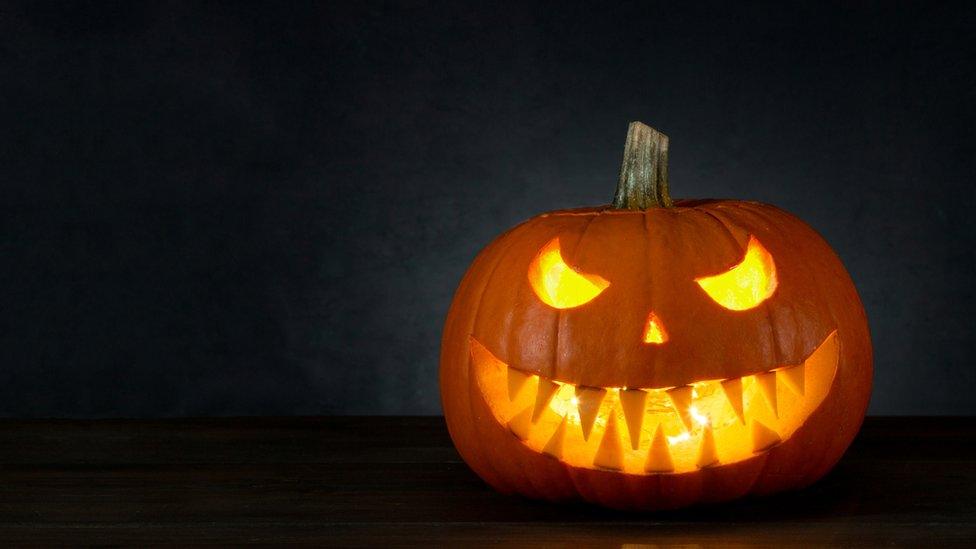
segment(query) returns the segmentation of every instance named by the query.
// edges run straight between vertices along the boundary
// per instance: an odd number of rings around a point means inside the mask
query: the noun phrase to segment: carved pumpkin
[[[836,463],[859,429],[870,395],[872,353],[865,314],[851,279],[829,245],[804,222],[768,204],[730,200],[670,201],[667,184],[667,137],[639,123],[630,126],[619,186],[612,206],[548,212],[502,234],[478,255],[457,290],[443,333],[440,379],[443,407],[451,436],[464,461],[498,491],[552,500],[581,499],[625,510],[672,508],[806,486],[821,477]]]

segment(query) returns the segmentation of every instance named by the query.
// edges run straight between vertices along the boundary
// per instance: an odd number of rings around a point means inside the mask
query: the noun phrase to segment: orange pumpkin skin
[[[555,501],[583,500],[614,508],[633,510],[667,509],[804,487],[824,476],[838,461],[859,429],[869,401],[872,373],[872,353],[866,316],[853,283],[835,253],[814,230],[793,216],[770,205],[739,201],[678,201],[673,208],[634,210],[599,208],[559,211],[540,215],[504,233],[479,254],[460,283],[447,318],[441,348],[440,383],[443,409],[451,436],[461,456],[477,474],[498,491]],[[704,380],[718,380],[754,374],[786,364],[800,364],[835,330],[838,344],[836,371],[824,398],[785,441],[746,459],[678,473],[641,474],[572,465],[530,448],[497,420],[475,377],[471,346],[474,339],[511,368],[578,386],[667,388]],[[694,282],[696,278],[726,270],[741,259],[750,237],[758,238],[775,260],[778,283],[775,293],[761,305],[743,312],[718,307]],[[527,269],[539,250],[553,238],[559,238],[566,262],[581,272],[598,274],[612,283],[601,295],[577,309],[558,310],[541,302],[526,280]],[[641,329],[651,311],[663,321],[670,339],[662,345],[647,345],[640,340]]]

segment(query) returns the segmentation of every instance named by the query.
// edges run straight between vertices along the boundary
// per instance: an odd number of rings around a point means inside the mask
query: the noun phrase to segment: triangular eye
[[[566,309],[580,306],[595,298],[611,284],[598,275],[579,273],[564,262],[561,256],[559,238],[554,238],[542,247],[530,265],[527,274],[530,285],[541,301],[557,309]]]
[[[726,272],[712,276],[697,278],[695,280],[708,296],[718,304],[730,310],[740,311],[754,308],[773,295],[778,283],[775,264],[772,256],[754,236],[750,236],[745,256],[741,261]]]

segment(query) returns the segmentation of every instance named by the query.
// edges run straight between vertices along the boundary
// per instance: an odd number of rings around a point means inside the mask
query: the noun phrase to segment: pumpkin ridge
[[[503,234],[500,238],[512,238],[498,254],[494,261],[488,274],[484,277],[482,286],[478,294],[477,303],[471,316],[471,325],[468,331],[469,334],[473,333],[474,329],[477,324],[478,315],[484,300],[490,283],[498,268],[502,263],[508,252],[515,244],[514,236],[515,230],[530,222],[526,221]],[[472,359],[469,351],[467,352],[468,364],[466,375],[468,379],[467,385],[469,393],[468,406],[471,417],[479,417],[474,408],[476,400],[473,396],[478,394],[476,377],[470,373]],[[496,478],[504,478],[492,464],[490,458],[482,460],[484,466],[490,469],[494,474]],[[478,427],[480,423],[476,422],[476,431],[481,431]]]
[[[773,314],[769,300],[765,300],[761,305],[765,313],[763,320],[768,326],[771,339],[770,347],[773,352],[773,362],[780,365],[784,361],[779,328],[779,323]],[[734,215],[733,212],[740,211],[750,212],[751,211],[738,205],[735,209],[728,208],[729,211],[723,210],[719,212],[714,212],[710,211],[707,205],[699,209],[719,221],[719,222],[734,240],[734,234],[730,226],[734,222],[728,219],[728,215]],[[793,325],[792,329],[789,333],[795,333],[796,327],[794,314],[791,308],[789,311]],[[747,230],[739,224],[735,222],[735,226]],[[751,236],[755,236],[752,231],[747,231]]]
[[[555,376],[559,375],[562,364],[562,356],[560,352],[560,333],[565,330],[561,330],[564,319],[564,310],[557,308],[556,321],[556,325],[553,336],[554,342],[553,346],[554,350],[552,371]],[[592,225],[600,216],[603,212],[597,212],[588,219],[580,231],[573,251],[576,256],[579,250],[582,246],[583,240],[587,232]],[[576,373],[578,378],[578,370]]]
[[[772,306],[769,300],[765,300],[762,304],[763,309],[765,312],[764,320],[768,325],[772,337],[774,362],[781,363],[783,355],[783,346],[781,336],[779,323],[773,314]],[[793,314],[792,308],[789,308],[790,318],[794,325],[790,333],[795,333],[795,320]]]
[[[784,349],[783,341],[780,337],[779,327],[780,321],[773,318],[772,307],[771,303],[767,301],[763,304],[768,316],[770,325],[774,338],[774,351],[776,360],[781,362],[784,352],[789,352],[792,357],[797,351],[795,337],[794,343],[791,349]],[[775,226],[779,224],[775,218],[771,217],[765,212],[762,204],[756,203],[748,203],[740,205],[738,209],[747,215],[751,215],[771,226]],[[793,333],[800,332],[797,325],[796,314],[794,307],[788,307],[787,309],[792,325],[792,329],[788,332]],[[838,326],[837,320],[831,312],[831,326]],[[801,344],[801,353],[806,351],[807,346]],[[822,295],[818,292],[817,298],[822,298]]]
[[[780,361],[783,354],[784,348],[783,342],[779,328],[780,323],[773,318],[772,305],[767,301],[763,303],[764,308],[767,312],[767,316],[773,335],[775,344],[774,349],[776,361]],[[746,212],[750,212],[773,226],[773,220],[768,217],[760,208],[755,208],[753,204],[748,204],[741,208]],[[792,326],[790,333],[796,333],[797,331],[795,311],[792,307],[787,308]],[[794,349],[790,349],[791,355],[795,350],[795,342]],[[834,326],[836,326],[836,319],[834,319]]]
[[[651,240],[654,236],[651,227],[649,212],[651,210],[644,210],[642,213],[644,232],[644,251],[645,263],[652,266],[653,262],[651,244]],[[655,282],[651,269],[645,269],[645,279],[644,286],[651,293],[650,300],[653,303],[657,297],[656,293]],[[657,369],[658,364],[655,360],[651,365],[652,372]],[[630,385],[634,383],[628,375],[627,384]]]

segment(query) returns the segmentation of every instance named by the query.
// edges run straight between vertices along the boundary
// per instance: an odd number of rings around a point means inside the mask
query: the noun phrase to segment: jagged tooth
[[[533,423],[537,421],[542,413],[548,405],[554,394],[559,389],[560,385],[555,383],[551,380],[540,377],[535,402],[532,418]]]
[[[824,341],[806,360],[804,364],[811,367],[813,371],[822,371],[822,368],[830,364],[836,365],[839,359],[838,355],[839,349],[837,333],[836,328]]]
[[[684,424],[686,430],[691,431],[693,424],[693,419],[690,414],[689,409],[692,402],[692,395],[693,389],[690,385],[669,389],[667,393],[671,400],[673,406]]]
[[[645,464],[644,471],[650,473],[661,473],[672,472],[674,468],[669,446],[663,431],[662,426],[658,424],[655,431]]]
[[[755,376],[761,390],[775,417],[778,417],[776,372],[764,372]]]
[[[522,440],[527,440],[530,432],[531,424],[532,407],[530,406],[517,414],[509,421],[508,426],[512,433]]]
[[[616,414],[614,410],[611,410],[605,431],[593,463],[595,466],[608,469],[623,470],[623,449],[617,427]]]
[[[805,364],[800,364],[800,365],[778,370],[777,374],[784,384],[797,394],[802,396],[804,394],[805,380]]]
[[[781,439],[778,434],[758,421],[754,419],[752,421],[752,431],[753,449],[754,453],[758,453],[767,450],[779,443]]]
[[[619,393],[620,401],[624,414],[627,425],[632,449],[637,450],[640,444],[640,437],[645,408],[647,392],[637,389],[622,389]]]
[[[575,393],[578,400],[578,408],[584,440],[588,440],[590,434],[601,404],[606,394],[606,390],[601,388],[577,387]]]
[[[488,365],[496,369],[507,368],[507,365],[493,354],[485,347],[473,337],[471,337],[469,347],[471,359],[478,364]]]
[[[529,379],[529,375],[510,367],[507,370],[507,383],[509,400],[513,401]]]
[[[563,452],[563,442],[565,434],[567,421],[566,417],[564,416],[556,430],[547,443],[543,450],[544,453],[561,460]]]
[[[703,429],[698,461],[696,463],[697,467],[704,468],[714,465],[718,463],[718,456],[716,450],[713,432],[711,426],[705,426]]]
[[[743,411],[742,388],[742,383],[741,378],[735,378],[722,381],[721,386],[726,397],[740,421],[745,425],[745,420]]]

